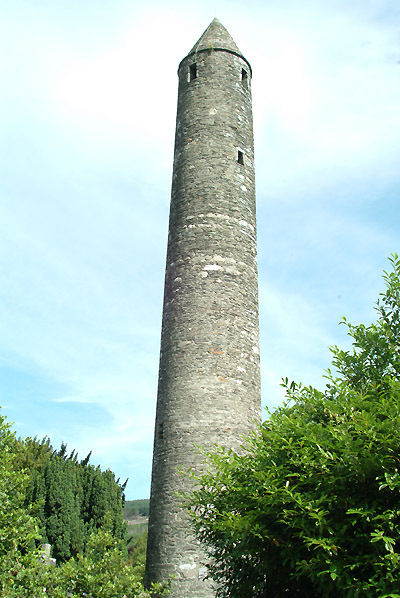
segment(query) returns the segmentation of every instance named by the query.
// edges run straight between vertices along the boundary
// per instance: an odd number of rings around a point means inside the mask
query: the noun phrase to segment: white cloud
[[[157,375],[163,279],[177,86],[176,66],[214,15],[214,3],[206,2],[193,13],[187,4],[137,6],[119,0],[111,5],[90,1],[83,3],[36,3],[34,8],[18,0],[5,6],[2,39],[8,60],[0,60],[4,89],[1,100],[2,155],[0,201],[0,354],[5,364],[36,373],[39,380],[57,381],[57,389],[46,400],[51,416],[43,410],[40,433],[54,435],[83,453],[93,448],[105,467],[128,468],[148,486]],[[328,345],[344,337],[337,323],[343,314],[358,322],[369,320],[387,254],[398,249],[398,165],[399,98],[397,9],[391,0],[363,2],[292,0],[285,4],[251,2],[244,13],[242,2],[219,2],[216,11],[252,64],[259,211],[260,292],[264,402],[276,404],[283,398],[279,383],[282,376],[320,385],[322,369],[329,365]],[[14,419],[25,423],[22,406]],[[91,408],[95,422],[88,421]]]

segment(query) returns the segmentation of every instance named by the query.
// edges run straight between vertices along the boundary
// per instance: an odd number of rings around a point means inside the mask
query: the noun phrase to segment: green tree
[[[32,550],[35,541],[39,536],[37,525],[35,520],[24,506],[25,492],[30,476],[20,468],[17,458],[18,450],[18,442],[5,417],[0,414],[0,588],[6,586],[18,573],[22,569],[36,557]]]
[[[58,560],[64,561],[77,554],[83,548],[85,541],[85,528],[84,523],[81,519],[81,487],[78,467],[74,461],[66,460],[61,456],[53,456],[46,465],[43,473],[46,491],[44,509],[45,539],[52,545],[54,557]]]
[[[17,444],[17,460],[21,467],[30,471],[30,478],[25,495],[25,505],[30,508],[37,518],[42,539],[53,546],[53,555],[60,563],[78,554],[84,547],[91,533],[101,528],[107,529],[118,539],[125,538],[125,528],[122,511],[125,484],[121,485],[110,470],[104,471],[89,464],[90,453],[85,459],[79,462],[75,450],[68,454],[67,445],[63,442],[59,450],[54,450],[47,438],[41,441],[29,438],[24,441],[20,439]]]
[[[85,467],[83,486],[84,490],[82,511],[84,520],[89,530],[93,531],[106,525],[116,538],[123,539],[125,536],[126,527],[123,521],[123,492],[126,485],[121,485],[115,480],[115,476],[113,472],[109,470],[102,472],[100,467],[95,468],[89,465]]]
[[[44,437],[41,441],[36,437],[28,437],[24,439],[18,438],[16,449],[17,458],[21,468],[22,468],[28,471],[36,470],[40,470],[43,468],[44,464],[48,462],[54,450],[48,437]]]
[[[51,598],[118,598],[149,598],[155,594],[162,597],[168,593],[168,584],[159,584],[149,591],[144,591],[142,575],[127,560],[124,541],[115,537],[110,531],[100,529],[91,534],[85,546],[73,557],[56,567],[48,566],[34,545],[42,540],[36,519],[30,513],[31,509],[25,500],[32,481],[29,473],[21,468],[21,461],[39,471],[30,459],[32,451],[21,446],[22,441],[16,439],[7,420],[0,414],[0,598],[30,598],[44,596]],[[71,498],[80,494],[75,490],[80,487],[79,477],[82,471],[74,455],[70,458],[53,454],[51,459],[45,458],[42,464],[47,476],[53,479],[48,485],[48,505],[52,505],[53,513],[60,512],[60,519],[53,522],[57,531],[60,520],[70,517],[74,520],[75,502]],[[58,530],[67,545],[73,545],[73,525]],[[107,474],[108,488],[114,476]],[[74,474],[78,479],[71,485]],[[39,448],[38,453],[43,456],[43,451]]]
[[[218,596],[234,598],[274,596],[331,597],[400,598],[400,261],[396,254],[390,259],[392,270],[384,275],[386,287],[377,304],[378,321],[370,326],[346,324],[354,345],[350,352],[333,347],[333,364],[338,374],[327,373],[328,382],[324,391],[285,381],[287,402],[273,413],[255,434],[248,438],[245,451],[240,455],[220,447],[207,455],[209,470],[198,478],[193,474],[197,487],[187,499],[197,534],[209,548],[212,559],[209,572],[219,585]]]

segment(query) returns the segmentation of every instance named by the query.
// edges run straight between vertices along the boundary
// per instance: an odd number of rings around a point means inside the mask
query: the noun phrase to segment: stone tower
[[[194,450],[195,443],[210,449],[214,443],[239,449],[242,435],[252,430],[260,419],[260,388],[255,193],[251,87],[251,67],[223,25],[215,18],[179,66],[179,85],[162,331],[150,509],[146,582],[159,581],[175,574],[173,598],[209,598],[215,595],[212,584],[204,579],[206,573],[204,552],[194,537],[177,493],[188,488],[191,483],[177,471],[179,467],[202,469],[202,459]]]

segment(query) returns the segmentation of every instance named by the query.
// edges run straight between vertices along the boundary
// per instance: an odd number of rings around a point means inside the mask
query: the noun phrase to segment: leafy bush
[[[144,580],[145,572],[146,557],[147,547],[147,539],[148,535],[147,530],[136,537],[134,541],[131,546],[128,546],[128,559],[136,575],[137,575]]]
[[[29,475],[21,469],[16,457],[17,441],[6,418],[0,414],[0,588],[4,587],[12,581],[21,568],[34,561],[36,555],[32,550],[35,545],[35,540],[40,539],[36,522],[24,505],[25,493],[29,480]]]
[[[110,533],[103,530],[99,530],[91,536],[84,553],[79,553],[76,559],[71,559],[59,567],[51,567],[38,560],[30,562],[28,567],[21,566],[18,571],[5,582],[0,593],[1,598],[29,598],[43,596],[50,598],[117,598],[149,598],[155,591],[159,597],[168,595],[168,584],[158,584],[152,588],[151,592],[145,592],[141,578],[137,576],[132,567],[125,558],[122,542],[115,539]]]
[[[245,451],[240,455],[220,447],[207,455],[209,470],[195,479],[197,487],[187,499],[198,537],[208,546],[211,557],[210,574],[219,584],[218,596],[234,598],[274,596],[329,597],[363,597],[400,598],[400,262],[395,254],[391,259],[392,271],[384,274],[386,292],[381,295],[377,305],[378,319],[376,324],[354,326],[344,321],[353,340],[353,350],[345,351],[332,347],[333,363],[338,373],[327,372],[328,383],[324,391],[285,381],[287,402],[268,417],[258,432],[248,438]]]

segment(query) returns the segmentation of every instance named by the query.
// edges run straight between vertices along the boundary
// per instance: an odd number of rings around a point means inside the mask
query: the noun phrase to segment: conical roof
[[[207,28],[189,53],[188,56],[197,52],[211,49],[226,50],[242,56],[244,58],[242,54],[227,30],[217,18],[214,19]]]

